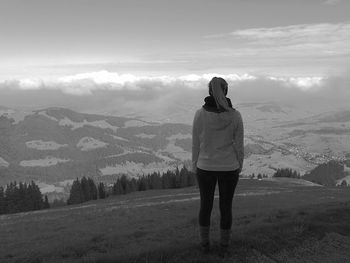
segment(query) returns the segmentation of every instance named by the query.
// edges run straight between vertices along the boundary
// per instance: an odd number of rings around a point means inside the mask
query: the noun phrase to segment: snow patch
[[[45,116],[45,117],[54,121],[58,122],[59,120],[54,117],[47,114],[46,111],[41,111],[37,113],[40,115]]]
[[[65,180],[58,183],[59,185],[64,187],[70,185],[72,185],[74,181],[73,179],[67,179],[69,180]]]
[[[56,150],[62,147],[66,147],[69,145],[65,144],[59,144],[53,141],[52,141],[33,140],[25,143],[28,148],[31,148],[39,150]]]
[[[77,148],[82,148],[79,150],[86,151],[87,151],[99,148],[106,147],[108,144],[102,141],[95,139],[91,137],[82,137],[77,144]]]
[[[0,116],[6,116],[4,117],[10,118],[14,120],[13,124],[15,124],[19,123],[19,122],[24,120],[25,117],[32,114],[32,112],[30,111],[24,111],[11,109],[7,109],[3,110],[4,109],[0,110]]]
[[[311,164],[306,161],[302,158],[297,157],[292,154],[285,155],[278,151],[276,151],[271,154],[267,155],[252,154],[244,160],[244,163],[242,173],[247,176],[253,174],[257,175],[259,173],[263,174],[267,174],[268,176],[272,176],[278,168],[290,168],[294,170],[299,171],[301,175],[305,174],[308,171],[314,168],[316,165]]]
[[[26,167],[33,167],[37,166],[44,167],[51,166],[55,165],[59,163],[62,163],[70,161],[70,159],[62,159],[54,157],[47,156],[45,159],[31,160],[22,160],[20,163],[21,166]]]
[[[135,136],[140,138],[144,138],[151,139],[155,137],[157,135],[151,134],[139,133],[141,134],[136,134]]]
[[[85,120],[82,122],[75,122],[66,117],[63,117],[65,118],[59,121],[59,125],[64,126],[69,126],[73,130],[80,128],[86,125],[88,125],[96,127],[103,129],[110,129],[116,132],[119,127],[114,126],[108,123],[108,122],[104,120],[100,120],[91,122],[89,122]]]
[[[40,189],[41,193],[46,193],[55,192],[59,192],[63,193],[64,192],[64,188],[62,187],[58,187],[54,185],[47,184],[42,182],[38,182],[37,184]]]
[[[117,136],[113,135],[110,134],[110,137],[111,135],[114,139],[121,140],[129,142],[129,140],[122,137]]]
[[[191,134],[187,134],[177,133],[179,134],[175,134],[168,137],[165,139],[172,141],[178,139],[187,139],[192,138],[192,135]]]
[[[169,170],[175,170],[177,166],[170,166],[168,163],[164,162],[154,162],[146,165],[142,163],[138,163],[126,161],[125,164],[119,164],[112,166],[108,166],[99,169],[103,175],[123,174],[127,174],[133,176],[137,176],[150,173],[157,172],[164,173]]]
[[[143,121],[137,120],[128,120],[130,121],[126,121],[124,125],[125,128],[132,127],[140,127],[148,125],[149,124]]]
[[[163,151],[163,152],[167,152],[170,153],[176,158],[182,161],[190,160],[192,158],[192,154],[191,153],[184,150],[182,148],[175,145],[174,142],[170,142]]]
[[[191,153],[186,151],[182,148],[178,146],[175,145],[176,140],[179,139],[185,139],[193,137],[190,135],[192,134],[185,134],[177,133],[179,134],[172,135],[166,138],[169,142],[163,152],[167,152],[170,153],[176,158],[182,161],[189,160],[193,157],[192,156]]]
[[[1,157],[0,158],[0,168],[1,166],[8,167],[9,165],[9,163]]]
[[[158,151],[154,153],[156,157],[160,158],[161,159],[162,159],[167,162],[171,162],[175,160],[171,158],[163,154],[165,153],[161,151]]]

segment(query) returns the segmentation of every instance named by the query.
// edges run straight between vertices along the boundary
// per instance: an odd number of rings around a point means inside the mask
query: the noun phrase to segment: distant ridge
[[[335,186],[337,181],[338,180],[346,176],[345,172],[344,171],[344,165],[341,163],[333,160],[326,163],[318,165],[318,166],[313,169],[308,173],[304,175],[303,179],[319,184],[326,186]]]
[[[96,177],[100,179],[105,175],[126,173],[135,176],[139,174],[168,169],[179,165],[191,157],[187,147],[182,148],[184,140],[190,136],[191,126],[185,124],[169,123],[156,123],[133,118],[105,115],[81,113],[73,110],[61,107],[49,107],[28,112],[20,119],[12,121],[11,115],[4,115],[0,117],[0,155],[2,162],[1,170],[0,185],[16,180],[21,181],[28,181],[33,180],[48,183],[57,183],[83,176]]]

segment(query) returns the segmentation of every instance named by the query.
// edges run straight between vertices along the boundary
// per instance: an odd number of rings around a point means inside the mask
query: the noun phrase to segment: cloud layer
[[[271,101],[305,107],[315,106],[320,108],[325,107],[332,109],[342,106],[348,106],[348,99],[350,95],[350,74],[325,78],[316,76],[304,77],[285,77],[231,74],[225,75],[216,74],[188,75],[175,77],[165,76],[154,77],[138,76],[127,74],[119,74],[115,72],[99,71],[63,77],[55,80],[45,81],[38,79],[24,79],[7,81],[0,84],[0,105],[11,107],[25,107],[40,108],[53,106],[68,107],[74,110],[93,113],[107,113],[122,116],[139,116],[151,120],[173,120],[190,122],[193,111],[202,105],[204,97],[208,95],[208,81],[214,76],[224,77],[229,83],[229,96],[235,105],[244,102],[271,102]]]
[[[138,76],[130,74],[120,74],[103,70],[101,71],[84,73],[62,77],[52,80],[44,80],[36,78],[29,78],[14,80],[8,80],[0,83],[0,87],[21,90],[60,90],[64,93],[72,95],[90,95],[94,91],[100,90],[131,91],[141,91],[145,89],[164,90],[176,87],[185,87],[191,89],[201,89],[207,86],[207,84],[213,76],[223,77],[229,82],[235,85],[239,83],[265,78],[274,82],[279,82],[284,85],[306,90],[319,87],[325,79],[322,77],[269,77],[254,76],[249,74],[229,74],[225,75],[212,73],[199,75],[195,74],[185,75],[176,77],[166,76],[167,75],[153,77],[143,76]]]

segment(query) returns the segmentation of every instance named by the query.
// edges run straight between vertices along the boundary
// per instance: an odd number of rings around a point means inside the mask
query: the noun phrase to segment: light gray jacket
[[[192,140],[192,163],[193,171],[195,171],[197,167],[204,170],[213,171],[228,171],[235,170],[239,168],[242,169],[244,156],[244,133],[242,117],[239,111],[232,109],[232,111],[226,112],[214,112],[201,108],[196,113],[193,121]]]

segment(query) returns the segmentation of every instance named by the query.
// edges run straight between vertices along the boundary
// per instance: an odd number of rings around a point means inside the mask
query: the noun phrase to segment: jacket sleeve
[[[237,124],[236,129],[234,135],[234,139],[237,155],[237,157],[240,167],[241,170],[243,166],[244,156],[244,130],[242,118],[241,114],[237,111]]]
[[[199,135],[199,111],[197,111],[194,117],[192,129],[192,171],[195,172],[196,172],[200,146]]]

